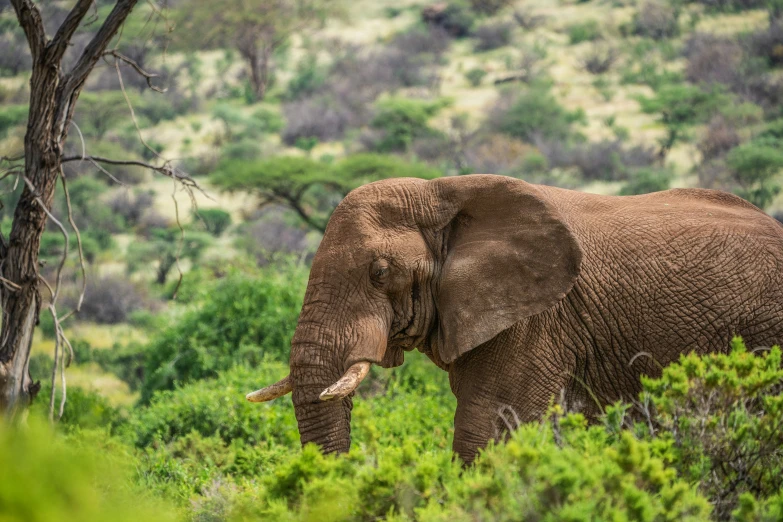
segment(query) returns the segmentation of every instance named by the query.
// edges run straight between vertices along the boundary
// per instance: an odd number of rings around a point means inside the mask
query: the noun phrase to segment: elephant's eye
[[[370,274],[373,281],[378,282],[384,282],[388,278],[389,272],[389,264],[387,260],[383,259],[378,259],[373,262],[371,266]]]

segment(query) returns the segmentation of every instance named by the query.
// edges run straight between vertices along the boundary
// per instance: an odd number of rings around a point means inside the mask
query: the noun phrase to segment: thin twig
[[[103,52],[103,56],[113,56],[115,59],[115,66],[119,67],[117,60],[121,61],[129,65],[140,75],[144,77],[150,89],[160,93],[165,93],[169,89],[165,88],[161,88],[157,87],[152,84],[152,79],[160,76],[158,74],[150,73],[141,68],[137,62],[119,52],[115,49]]]
[[[67,186],[65,175],[61,167],[60,172],[61,180],[64,192],[69,222],[76,235],[82,281],[82,286],[77,303],[76,307],[64,316],[60,321],[64,321],[74,314],[80,312],[86,291],[86,272],[83,248],[80,232],[73,218],[72,207],[69,192]],[[73,353],[71,348],[71,354]]]

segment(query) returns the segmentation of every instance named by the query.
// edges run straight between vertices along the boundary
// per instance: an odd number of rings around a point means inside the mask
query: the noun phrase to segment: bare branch
[[[160,93],[165,93],[168,89],[156,87],[152,83],[152,79],[158,77],[158,74],[150,73],[140,67],[137,62],[113,49],[103,53],[104,56],[113,56],[117,60],[124,62],[131,66],[137,73],[145,78],[150,89]]]
[[[118,0],[114,7],[96,34],[86,47],[78,61],[67,77],[68,91],[69,95],[77,91],[84,83],[87,77],[106,48],[136,4],[138,0]]]
[[[93,0],[78,0],[58,29],[54,37],[46,47],[47,59],[53,60],[55,63],[59,63],[67,49],[71,39],[93,2]]]
[[[64,321],[74,314],[80,312],[86,291],[86,273],[85,262],[82,243],[80,232],[73,218],[72,207],[69,193],[66,182],[66,178],[61,167],[60,175],[66,202],[69,222],[76,235],[82,280],[82,286],[77,304],[75,308],[61,318],[60,322]],[[70,346],[66,338],[65,342]],[[71,347],[71,359],[73,353]]]
[[[37,61],[46,44],[45,35],[45,30],[39,9],[31,0],[10,0],[13,6],[20,24],[25,33],[31,52],[33,62]]]

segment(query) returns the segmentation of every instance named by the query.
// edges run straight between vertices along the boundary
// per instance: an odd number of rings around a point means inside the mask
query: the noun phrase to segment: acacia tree
[[[167,163],[161,166],[86,156],[63,158],[63,151],[76,104],[87,78],[100,58],[110,57],[119,71],[119,60],[130,65],[149,80],[152,76],[145,72],[131,59],[108,47],[136,4],[138,0],[117,0],[115,4],[72,67],[66,70],[63,59],[75,33],[93,5],[95,0],[77,0],[53,36],[48,38],[39,8],[32,0],[10,0],[29,46],[32,59],[28,121],[24,142],[24,154],[19,163],[14,163],[15,158],[2,158],[13,165],[1,177],[16,176],[23,189],[15,208],[10,234],[7,240],[0,231],[0,306],[2,310],[2,325],[0,329],[0,412],[11,418],[24,411],[40,389],[40,384],[32,382],[28,369],[30,351],[34,328],[44,301],[39,288],[41,283],[50,290],[48,305],[58,330],[55,353],[61,340],[67,344],[54,309],[60,284],[50,285],[39,275],[39,248],[48,217],[67,236],[66,228],[50,213],[57,182],[61,181],[67,198],[66,180],[62,170],[62,162],[78,159],[96,162],[142,165],[174,178],[192,182]],[[79,237],[69,210],[69,221]]]
[[[321,25],[328,16],[339,15],[342,11],[338,0],[224,0],[219,9],[215,9],[215,2],[208,0],[192,0],[186,9],[181,9],[179,23],[182,42],[188,47],[217,48],[232,47],[237,50],[247,65],[251,85],[256,100],[263,100],[273,76],[273,58],[276,51],[286,44],[292,34]]]

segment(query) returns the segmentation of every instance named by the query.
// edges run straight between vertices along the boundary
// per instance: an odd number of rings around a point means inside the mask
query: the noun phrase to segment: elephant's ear
[[[438,353],[445,363],[451,363],[461,355],[490,340],[522,319],[538,314],[558,303],[572,288],[580,270],[581,250],[575,238],[558,211],[533,185],[509,177],[486,175],[472,175],[431,180],[425,204],[429,203],[431,224],[441,228],[440,258],[442,262],[436,297],[439,321]]]

